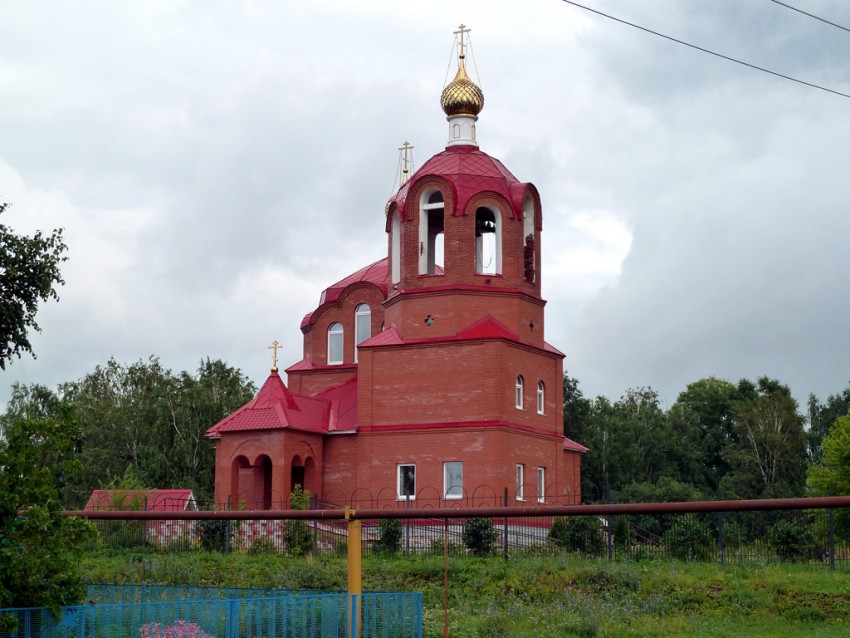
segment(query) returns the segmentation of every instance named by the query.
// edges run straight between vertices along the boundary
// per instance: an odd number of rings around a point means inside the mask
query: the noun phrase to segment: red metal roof
[[[361,269],[330,286],[321,293],[319,307],[327,303],[332,303],[338,300],[346,288],[355,284],[362,283],[375,285],[380,291],[384,300],[387,296],[388,258],[383,258]],[[304,316],[300,325],[302,329],[309,324],[315,310]]]
[[[356,376],[344,383],[327,389],[316,394],[314,398],[330,401],[331,405],[329,428],[329,432],[340,431],[348,431],[356,429],[357,405],[357,378]]]
[[[454,215],[462,215],[470,198],[480,192],[489,191],[502,195],[510,202],[517,217],[522,218],[522,197],[529,185],[520,182],[501,162],[473,146],[462,145],[449,147],[444,151],[433,156],[404,184],[390,201],[390,206],[394,203],[398,206],[402,219],[406,219],[407,199],[411,186],[424,177],[432,175],[446,179],[452,187],[456,203]]]
[[[577,443],[564,436],[563,447],[566,450],[574,451],[582,453],[588,452],[589,448]]]
[[[186,489],[120,490],[106,490],[98,489],[93,491],[84,509],[88,511],[99,510],[119,510],[126,509],[152,511],[175,511],[198,510],[192,490]]]
[[[306,431],[327,432],[331,403],[326,400],[292,394],[288,389],[277,372],[273,370],[255,398],[209,429],[206,433],[207,437],[218,438],[224,432],[289,428]]]
[[[383,331],[358,345],[359,348],[392,345],[429,343],[439,343],[499,338],[537,348],[540,346],[522,340],[518,334],[494,318],[488,315],[456,333],[455,335],[431,338],[409,339],[404,339],[395,325],[393,324]],[[544,341],[543,350],[561,357],[566,355]]]

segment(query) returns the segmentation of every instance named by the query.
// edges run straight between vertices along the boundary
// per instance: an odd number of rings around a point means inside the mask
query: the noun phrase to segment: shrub
[[[283,538],[287,554],[294,556],[303,556],[312,550],[313,544],[313,540],[306,520],[290,520],[286,522]],[[295,510],[306,510],[309,503],[309,492],[305,491],[300,485],[296,485],[290,495],[290,507]]]
[[[713,544],[713,538],[711,530],[706,524],[692,516],[684,517],[680,516],[675,519],[671,527],[663,536],[665,546],[672,557],[685,561],[696,560],[706,560],[711,556]]]
[[[801,521],[778,520],[768,531],[768,544],[780,559],[793,561],[807,559],[813,555],[815,547],[814,535],[811,526]]]
[[[224,520],[199,520],[195,522],[194,530],[198,537],[201,548],[207,551],[216,551],[223,552],[227,551],[229,541],[232,541],[235,532],[230,521]]]
[[[614,546],[621,550],[629,550],[631,547],[631,529],[628,518],[624,516],[615,516],[613,522]]]
[[[463,529],[462,538],[465,546],[476,556],[483,556],[487,555],[491,552],[497,537],[497,532],[490,518],[470,518],[465,523]]]
[[[560,547],[590,555],[600,555],[604,549],[604,540],[600,520],[593,516],[575,516],[567,518],[556,518],[548,534],[549,541]]]
[[[379,525],[379,537],[373,546],[373,550],[377,553],[390,554],[395,554],[400,550],[403,536],[403,528],[400,519],[382,519]]]
[[[249,554],[272,554],[277,552],[277,549],[272,541],[268,538],[264,537],[260,537],[255,539],[248,550]]]

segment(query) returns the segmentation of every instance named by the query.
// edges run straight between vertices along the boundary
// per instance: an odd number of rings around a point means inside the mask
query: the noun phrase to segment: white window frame
[[[515,407],[519,410],[523,410],[524,394],[524,380],[522,375],[518,375],[516,379],[515,394]]]
[[[524,501],[524,464],[516,464],[516,500],[520,501]]]
[[[401,463],[397,465],[397,500],[402,501],[410,500],[413,501],[416,497],[416,465],[413,463]],[[409,496],[402,494],[402,468],[406,467],[410,467],[413,468],[413,487],[412,492]]]
[[[344,359],[344,326],[339,322],[334,322],[328,327],[327,338],[327,361],[328,365],[338,365],[343,363]],[[337,339],[339,343],[339,359],[332,358],[332,345]]]
[[[543,415],[545,411],[545,385],[542,380],[538,382],[537,389],[537,414]]]
[[[444,496],[445,500],[461,499],[463,496],[463,463],[458,461],[443,462]],[[452,484],[449,483],[449,470],[450,466],[453,467],[458,466],[460,473],[460,483]],[[450,490],[456,490],[456,493],[450,493]]]
[[[359,344],[371,337],[371,307],[367,304],[363,303],[358,305],[355,310],[355,347],[354,362],[358,363],[358,348]],[[363,329],[365,325],[365,332]]]
[[[537,497],[538,503],[545,503],[545,467],[537,466],[537,478],[538,482],[537,489]]]

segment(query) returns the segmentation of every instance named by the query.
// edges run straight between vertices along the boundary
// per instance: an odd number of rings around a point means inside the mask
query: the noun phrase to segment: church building
[[[254,399],[206,432],[216,445],[215,498],[220,507],[256,509],[286,508],[292,487],[299,485],[321,501],[357,507],[485,505],[518,504],[580,504],[580,459],[587,449],[563,436],[563,353],[545,341],[545,302],[541,296],[541,199],[534,184],[519,181],[502,163],[479,149],[476,125],[485,100],[481,89],[468,77],[465,66],[464,30],[461,26],[457,74],[441,93],[441,105],[448,121],[448,145],[405,180],[386,206],[387,255],[322,291],[318,306],[302,319],[303,358],[286,369],[286,384],[275,367]]]

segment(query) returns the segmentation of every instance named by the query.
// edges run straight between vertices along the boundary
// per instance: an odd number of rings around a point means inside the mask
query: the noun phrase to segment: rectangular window
[[[524,501],[524,494],[523,490],[524,480],[524,465],[520,464],[516,464],[516,500]]]
[[[463,495],[462,481],[463,482],[463,462],[444,462],[444,499],[461,499]]]
[[[415,498],[415,464],[398,464],[398,474],[397,491],[399,500],[414,500]]]
[[[537,498],[539,503],[544,503],[545,499],[545,467],[538,467],[537,470]]]

